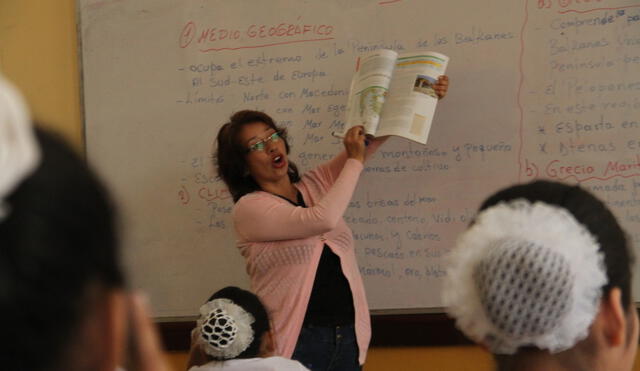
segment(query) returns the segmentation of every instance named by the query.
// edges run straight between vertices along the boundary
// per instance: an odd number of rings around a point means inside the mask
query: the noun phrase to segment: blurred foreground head
[[[114,369],[116,360],[122,358],[122,349],[115,349],[114,339],[124,338],[126,307],[123,291],[124,281],[118,258],[118,248],[113,207],[104,188],[87,166],[62,140],[51,134],[32,127],[25,106],[18,92],[0,76],[0,313],[3,343],[0,359],[1,368],[8,370],[92,370]]]
[[[538,181],[510,187],[494,194],[483,203],[473,224],[461,235],[453,252],[443,295],[448,313],[456,319],[457,326],[468,336],[494,353],[500,370],[560,369],[577,370],[631,370],[638,341],[638,321],[631,294],[632,253],[625,234],[606,205],[584,189],[556,182]]]

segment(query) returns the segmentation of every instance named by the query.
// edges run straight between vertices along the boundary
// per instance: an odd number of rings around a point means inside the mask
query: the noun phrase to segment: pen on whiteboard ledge
[[[344,138],[344,134],[343,133],[335,132],[337,131],[332,131],[331,134],[333,137],[342,139]],[[367,137],[365,137],[365,146],[368,146],[370,143],[370,139]]]

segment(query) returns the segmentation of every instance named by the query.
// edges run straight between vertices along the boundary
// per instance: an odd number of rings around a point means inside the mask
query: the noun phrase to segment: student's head
[[[118,259],[113,207],[102,185],[79,157],[57,137],[41,130],[34,130],[30,124],[23,105],[15,101],[19,95],[0,78],[0,195],[0,306],[3,347],[0,358],[1,368],[9,370],[100,370],[116,356],[116,350],[108,347],[107,342],[117,335],[118,328],[111,311],[123,301],[116,294],[123,286],[123,276]]]
[[[299,174],[296,165],[290,162],[287,157],[290,147],[288,142],[286,129],[278,127],[270,116],[260,111],[244,110],[232,115],[229,121],[222,126],[218,133],[216,154],[215,158],[218,174],[228,187],[235,202],[244,195],[261,189],[260,184],[264,182],[277,181],[279,177],[287,176],[293,182],[299,181]],[[270,137],[276,132],[276,137]]]
[[[215,292],[200,309],[200,317],[196,326],[197,336],[196,344],[213,359],[220,361],[239,358],[253,358],[268,355],[272,350],[270,324],[266,310],[257,296],[250,292],[236,287],[227,287]]]
[[[580,187],[547,181],[537,181],[510,187],[494,194],[483,203],[475,220],[466,232],[461,235],[451,257],[451,264],[443,293],[445,304],[461,330],[495,354],[500,370],[526,369],[542,362],[551,362],[561,369],[598,369],[594,365],[606,365],[604,369],[631,370],[638,339],[638,323],[631,293],[631,276],[633,257],[625,233],[604,203]]]

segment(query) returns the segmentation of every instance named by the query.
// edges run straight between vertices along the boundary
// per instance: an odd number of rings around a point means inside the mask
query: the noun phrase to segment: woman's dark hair
[[[604,203],[589,192],[578,186],[573,186],[557,182],[539,180],[526,184],[513,186],[500,191],[488,198],[480,207],[480,211],[502,202],[508,202],[515,199],[525,199],[531,202],[540,201],[550,205],[555,205],[565,209],[592,234],[598,243],[603,254],[608,282],[603,289],[603,294],[608,295],[611,289],[615,287],[620,288],[624,308],[629,309],[632,301],[631,290],[632,269],[634,258],[625,233],[614,216]]]
[[[241,289],[237,287],[230,286],[222,289],[213,294],[207,301],[224,298],[232,301],[254,317],[255,321],[251,325],[252,329],[254,333],[252,342],[247,349],[236,357],[242,359],[255,358],[259,356],[262,339],[264,334],[270,330],[270,323],[267,312],[262,303],[256,295],[246,290]]]
[[[247,152],[246,144],[240,142],[239,135],[244,125],[257,122],[262,122],[280,133],[285,143],[286,153],[289,154],[290,148],[287,138],[287,133],[286,129],[277,127],[273,119],[268,115],[259,111],[247,110],[243,110],[235,113],[231,116],[229,122],[225,123],[220,129],[217,136],[217,146],[214,164],[217,169],[218,175],[226,184],[235,203],[243,196],[261,189],[249,173],[249,168],[246,160]],[[298,170],[294,163],[289,162],[288,174],[292,183],[298,182],[300,178]]]
[[[6,370],[70,370],[64,363],[73,342],[77,341],[80,327],[90,304],[90,287],[119,288],[125,284],[118,258],[118,247],[113,207],[105,189],[84,162],[60,138],[36,128],[36,135],[41,151],[41,161],[36,171],[25,180],[4,200],[10,209],[7,219],[0,221],[0,309],[4,342],[0,362]]]

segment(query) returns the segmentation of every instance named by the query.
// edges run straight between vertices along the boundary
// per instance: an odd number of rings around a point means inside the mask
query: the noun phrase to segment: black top
[[[352,295],[348,281],[344,275],[341,266],[340,259],[325,243],[319,262],[305,317],[303,326],[331,326],[353,324],[355,315]],[[297,193],[297,204],[286,198],[282,198],[297,206],[307,207],[301,193]]]

